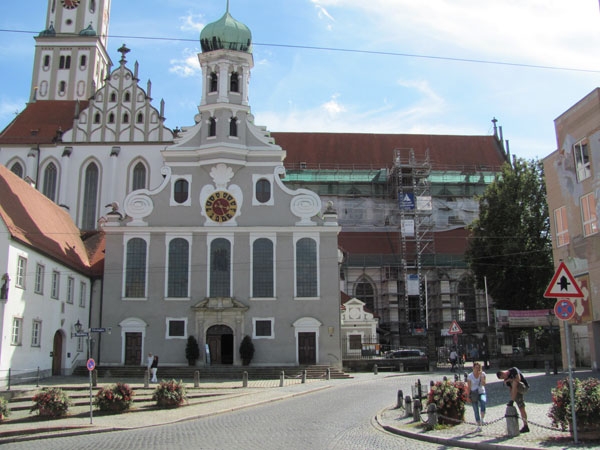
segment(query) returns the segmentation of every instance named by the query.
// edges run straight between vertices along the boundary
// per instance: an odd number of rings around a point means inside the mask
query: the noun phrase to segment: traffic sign
[[[575,279],[563,261],[561,261],[553,277],[544,294],[544,297],[551,298],[582,298],[584,295]]]
[[[86,365],[88,369],[90,372],[94,370],[95,367],[95,363],[94,359],[91,358],[87,361]]]
[[[556,317],[561,320],[569,320],[573,318],[575,314],[575,305],[571,300],[567,299],[558,299],[554,307],[554,312]]]
[[[453,335],[462,334],[463,331],[455,319],[453,321],[448,331],[448,334]]]

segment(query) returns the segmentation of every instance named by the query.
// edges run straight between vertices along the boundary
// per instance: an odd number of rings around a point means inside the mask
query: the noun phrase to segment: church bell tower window
[[[239,76],[237,72],[233,72],[231,75],[230,82],[230,91],[233,92],[239,92]]]
[[[209,92],[216,92],[217,90],[218,82],[218,78],[216,73],[214,72],[213,71],[210,75],[210,85]]]

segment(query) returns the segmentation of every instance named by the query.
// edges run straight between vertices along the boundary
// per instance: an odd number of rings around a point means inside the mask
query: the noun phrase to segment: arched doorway
[[[62,375],[62,365],[63,343],[63,336],[61,330],[56,330],[53,341],[53,348],[52,371],[52,375]]]
[[[234,356],[234,341],[233,330],[229,327],[225,325],[215,325],[208,328],[206,335],[206,341],[208,345],[210,353],[210,364],[233,364]]]

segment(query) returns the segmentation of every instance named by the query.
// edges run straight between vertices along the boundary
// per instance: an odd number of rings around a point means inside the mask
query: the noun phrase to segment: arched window
[[[143,117],[144,117],[142,113],[138,113],[137,118],[137,122],[138,124],[143,123]]]
[[[108,119],[108,123],[114,123],[115,119],[114,113],[110,113]]]
[[[11,167],[11,172],[12,172],[19,177],[22,178],[24,173],[23,167],[20,162],[15,162]]]
[[[59,69],[64,69],[65,67],[65,56],[63,55],[61,55],[59,59]]]
[[[133,170],[132,185],[132,190],[136,190],[146,188],[146,167],[142,162],[138,162],[135,166]]]
[[[98,166],[92,162],[87,167],[85,171],[84,186],[83,200],[81,222],[81,228],[84,230],[92,230],[96,228],[96,220],[97,202],[99,179],[99,173]]]
[[[65,67],[65,69],[69,69],[71,64],[71,56],[66,56]]]
[[[317,276],[317,248],[315,240],[311,238],[301,238],[296,243],[296,297],[314,297],[318,296]]]
[[[101,116],[100,113],[96,113],[94,116],[94,123],[96,124],[100,124],[101,120]]]
[[[110,102],[116,102],[116,93],[112,92],[110,95]]]
[[[230,124],[229,135],[232,137],[237,137],[238,128],[237,125],[237,119],[234,117],[233,116],[230,120]]]
[[[371,312],[375,312],[375,299],[374,288],[372,284],[366,278],[362,278],[355,284],[355,291],[354,296],[358,299],[365,303],[365,308]]]
[[[212,71],[209,77],[209,92],[216,92],[218,88],[218,77],[216,73]]]
[[[87,59],[86,55],[81,55],[80,58],[80,67],[84,68],[85,67],[87,63]]]
[[[252,297],[274,297],[274,248],[273,243],[270,239],[264,238],[259,238],[254,241],[252,251]]]
[[[231,297],[230,285],[231,267],[231,244],[227,239],[221,238],[211,241],[210,252],[210,274],[209,297]]]
[[[476,300],[474,284],[474,280],[470,277],[465,277],[460,280],[457,293],[458,297],[458,315],[457,320],[475,324],[477,321]]]
[[[50,65],[50,55],[45,55],[44,58],[44,62],[43,64],[45,68],[48,68]]]
[[[59,93],[64,93],[66,90],[66,82],[64,81],[60,81],[59,86]]]
[[[132,238],[127,243],[127,249],[125,267],[125,290],[124,297],[129,298],[144,298],[146,295],[146,262],[147,244],[145,240],[141,238]]]
[[[174,187],[174,198],[175,202],[181,204],[187,201],[188,197],[188,187],[189,189],[188,181],[184,179],[180,179],[175,182]]]
[[[263,178],[256,181],[256,198],[258,202],[263,203],[268,202],[271,198],[271,184],[269,180]]]
[[[129,92],[126,92],[124,96],[124,101],[126,102],[130,102],[131,96]]]
[[[44,177],[42,189],[42,193],[52,201],[56,201],[57,175],[57,169],[54,163],[50,162],[44,170]]]
[[[237,72],[233,72],[232,74],[231,72],[230,85],[230,91],[233,92],[239,92],[239,76]]]
[[[182,238],[175,238],[169,242],[168,278],[168,297],[175,297],[179,298],[188,296],[189,262],[189,244],[187,240]]]
[[[123,118],[123,123],[125,124],[129,123],[129,117],[128,113],[124,113]]]
[[[209,120],[209,137],[213,137],[216,136],[216,119],[213,117],[212,116]]]

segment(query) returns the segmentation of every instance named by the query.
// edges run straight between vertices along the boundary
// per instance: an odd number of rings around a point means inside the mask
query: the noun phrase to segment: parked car
[[[429,371],[429,359],[427,354],[418,349],[399,349],[397,350],[390,351],[385,354],[385,359],[394,363],[402,363],[404,370],[422,370]]]

